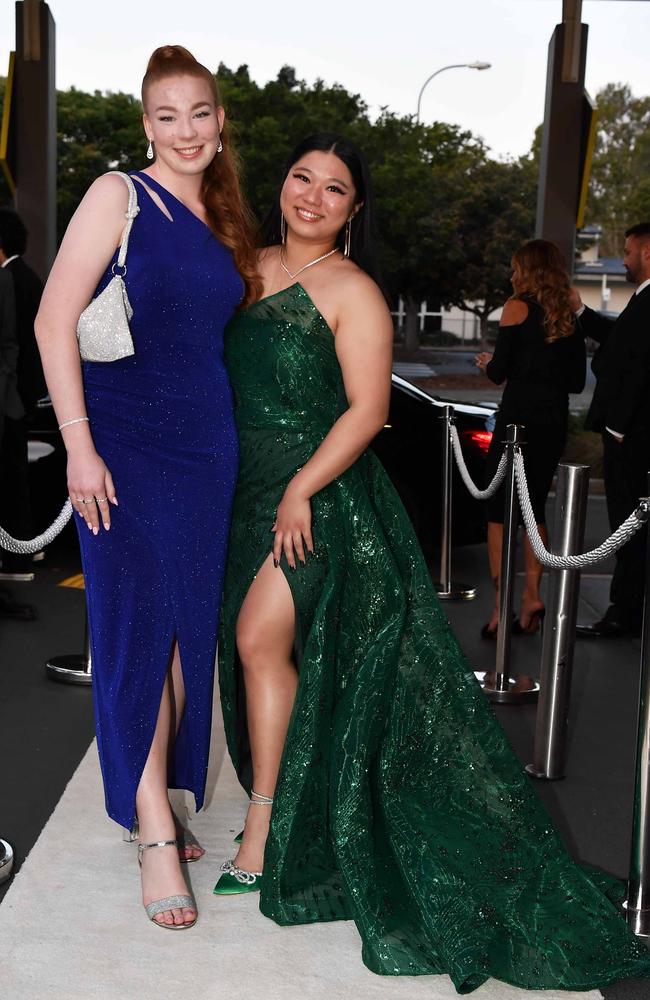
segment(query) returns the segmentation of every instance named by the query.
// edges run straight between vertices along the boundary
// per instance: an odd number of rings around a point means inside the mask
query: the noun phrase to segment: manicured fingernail
[[[110,530],[110,524],[105,522],[104,523],[103,525],[105,530],[108,531]]]
[[[274,567],[277,568],[279,567],[279,561],[274,558],[273,563],[274,563]]]
[[[116,497],[114,498],[113,498],[111,502],[116,506],[118,506],[118,501]]]
[[[94,535],[97,535],[99,531],[99,528],[97,527],[93,527],[92,530]]]

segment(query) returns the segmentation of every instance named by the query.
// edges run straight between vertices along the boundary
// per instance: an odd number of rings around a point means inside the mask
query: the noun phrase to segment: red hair
[[[239,160],[233,147],[227,120],[221,132],[222,152],[215,156],[204,172],[201,194],[209,226],[222,243],[231,250],[237,268],[245,284],[243,307],[262,295],[262,284],[257,268],[257,253],[254,221],[241,190]],[[142,102],[146,109],[147,94],[151,85],[172,76],[190,76],[202,79],[209,85],[216,108],[222,104],[215,76],[185,48],[179,45],[166,45],[156,49],[150,57],[142,84]]]

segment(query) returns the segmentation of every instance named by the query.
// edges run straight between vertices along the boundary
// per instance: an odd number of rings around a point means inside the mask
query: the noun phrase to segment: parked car
[[[488,404],[472,405],[429,395],[407,380],[393,373],[389,419],[372,445],[399,493],[412,521],[427,558],[432,558],[440,537],[441,513],[443,423],[440,418],[443,406],[450,403],[454,406],[465,459],[472,478],[479,486],[483,486],[485,461],[494,421],[494,408]],[[58,514],[67,496],[65,452],[49,398],[41,400],[30,434],[30,464],[35,530],[42,531]],[[485,536],[485,516],[482,504],[470,496],[454,464],[452,541],[455,545],[481,542]],[[70,525],[65,534],[72,533]]]
[[[408,512],[427,558],[432,559],[440,539],[441,518],[443,422],[440,418],[444,405],[453,404],[464,456],[471,477],[480,488],[484,487],[485,461],[492,434],[496,407],[490,404],[470,404],[430,395],[399,375],[393,374],[390,410],[388,422],[373,443],[373,447],[393,482]],[[486,521],[483,503],[472,498],[461,479],[454,462],[452,486],[453,499],[452,544],[468,544],[485,540]]]

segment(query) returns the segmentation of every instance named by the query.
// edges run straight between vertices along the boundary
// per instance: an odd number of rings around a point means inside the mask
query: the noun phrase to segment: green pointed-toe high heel
[[[193,896],[189,894],[176,894],[150,902],[144,906],[145,910],[150,921],[156,925],[165,929],[176,930],[182,930],[191,928],[196,924],[198,917],[197,907]],[[179,924],[168,924],[154,919],[158,914],[171,909],[192,909],[196,914],[193,920]],[[178,843],[177,839],[138,844],[138,863],[142,868],[142,856],[145,850],[173,846],[178,850]]]
[[[233,895],[260,891],[263,872],[252,872],[238,868],[230,859],[223,864],[220,869],[222,873],[212,892],[216,895]]]
[[[216,895],[233,895],[260,891],[263,872],[247,871],[236,866],[234,860],[227,860],[221,867],[222,874],[212,892]],[[273,798],[251,791],[250,804],[260,806],[273,806]],[[238,843],[242,842],[244,830],[234,840]]]

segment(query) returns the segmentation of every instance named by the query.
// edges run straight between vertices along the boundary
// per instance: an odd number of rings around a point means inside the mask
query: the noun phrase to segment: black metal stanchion
[[[453,406],[445,405],[442,409],[443,432],[442,467],[443,471],[441,508],[442,512],[441,539],[440,580],[435,585],[440,600],[473,600],[476,596],[476,589],[465,584],[452,584],[451,577],[452,485],[453,463],[452,427],[455,420]]]
[[[88,622],[86,617],[84,644],[84,651],[80,654],[71,654],[50,658],[44,666],[48,677],[59,682],[83,685],[90,685],[92,681],[92,666]]]
[[[650,937],[650,543],[646,543],[646,581],[644,602],[637,738],[637,750],[635,776],[634,810],[629,878],[624,906],[627,921],[635,934],[641,937]],[[650,473],[648,479],[650,485]]]
[[[507,468],[504,486],[505,494],[505,503],[499,589],[499,618],[497,636],[496,667],[494,672],[477,672],[476,676],[490,700],[498,703],[517,704],[537,700],[540,685],[533,681],[531,687],[525,687],[510,678],[511,625],[515,571],[516,543],[518,524],[518,505],[514,461],[515,451],[519,451],[523,442],[523,426],[509,423],[505,445],[507,460]]]
[[[9,879],[12,873],[14,857],[13,851],[9,843],[4,840],[0,839],[0,884]]]
[[[564,570],[552,569],[550,573],[549,594],[543,639],[539,704],[537,712],[533,762],[525,767],[528,774],[539,779],[554,780],[564,778],[568,716],[580,579],[580,569]],[[562,464],[558,470],[551,553],[561,556],[576,555],[582,551],[588,499],[589,467],[585,465]]]

